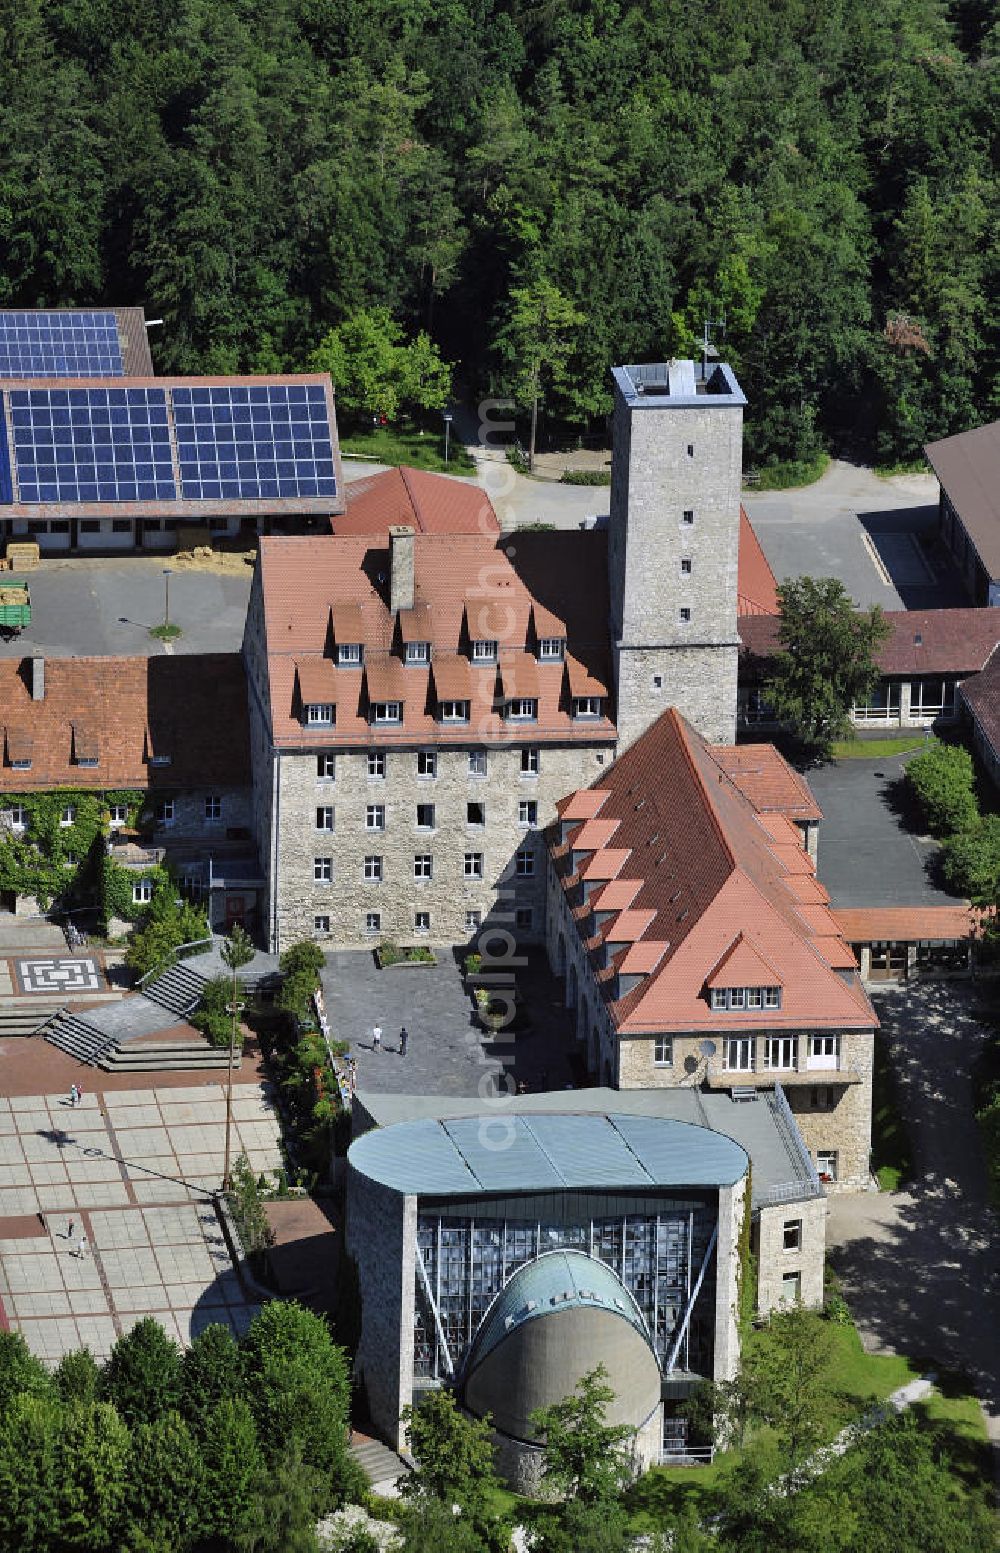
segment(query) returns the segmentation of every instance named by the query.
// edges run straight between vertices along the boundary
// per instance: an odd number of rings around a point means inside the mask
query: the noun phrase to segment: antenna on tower
[[[718,357],[719,353],[712,341],[710,336],[713,329],[719,329],[724,337],[727,324],[724,310],[720,319],[706,317],[703,321],[702,362],[702,381],[707,380],[707,366],[709,358]]]

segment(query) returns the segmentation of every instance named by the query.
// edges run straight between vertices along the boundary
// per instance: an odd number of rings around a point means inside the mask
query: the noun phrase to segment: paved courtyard
[[[909,830],[896,808],[896,786],[902,777],[908,757],[875,757],[850,759],[808,770],[807,780],[824,814],[819,833],[818,877],[829,892],[833,907],[859,907],[905,905],[954,905],[957,898],[941,890],[934,874],[939,849],[932,839]]]
[[[106,1355],[116,1337],[145,1315],[154,1315],[172,1336],[185,1343],[209,1321],[221,1321],[240,1332],[255,1312],[232,1265],[212,1201],[222,1172],[225,1103],[223,1086],[210,1082],[197,1089],[163,1086],[84,1094],[81,1105],[71,1106],[67,1095],[23,1095],[0,1099],[0,1307],[10,1327],[21,1331],[35,1353],[49,1361],[86,1342],[98,1358]],[[234,1086],[233,1157],[245,1152],[255,1172],[276,1170],[281,1164],[276,1117],[261,1084]],[[78,1249],[81,1229],[90,1242],[83,1256]]]

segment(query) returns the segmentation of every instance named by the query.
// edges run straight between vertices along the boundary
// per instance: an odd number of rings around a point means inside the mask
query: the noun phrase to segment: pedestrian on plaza
[[[84,1093],[81,1086],[77,1085],[76,1088],[76,1100],[75,1104],[79,1106],[82,1102]]]
[[[68,1225],[65,1238],[68,1240],[73,1240],[75,1225],[75,1220],[71,1218],[68,1222]]]
[[[86,1233],[82,1233],[79,1239],[78,1246],[78,1257],[81,1261],[86,1259],[88,1248],[88,1238]]]
[[[382,1036],[382,1029],[380,1025],[376,1024],[373,1028],[372,1035],[372,1047],[373,1051],[377,1052],[381,1050]]]
[[[399,1053],[402,1057],[406,1056],[408,1047],[409,1035],[405,1025],[400,1030],[399,1045]]]
[[[75,1083],[71,1085],[69,1093],[69,1103],[71,1107],[75,1108],[77,1104],[77,1097],[78,1093],[76,1084]]]

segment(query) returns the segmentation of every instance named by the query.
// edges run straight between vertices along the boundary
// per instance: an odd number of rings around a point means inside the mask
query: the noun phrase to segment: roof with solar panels
[[[166,516],[196,520],[215,516],[324,515],[344,512],[343,486],[332,383],[327,374],[230,377],[154,377],[141,308],[0,312],[0,516],[45,519]]]

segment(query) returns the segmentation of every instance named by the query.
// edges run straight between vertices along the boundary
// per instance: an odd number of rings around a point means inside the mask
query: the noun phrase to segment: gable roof
[[[180,654],[151,657],[58,658],[45,661],[44,698],[31,698],[30,660],[0,659],[0,715],[5,731],[6,759],[0,770],[0,792],[14,793],[65,787],[108,789],[128,787],[167,789],[244,786],[250,782],[249,730],[245,673],[239,654]],[[12,750],[29,748],[30,770],[11,769]],[[78,761],[97,759],[97,765],[81,768]],[[167,759],[169,764],[151,765],[153,756]]]
[[[781,1009],[766,1011],[767,1028],[871,1028],[877,1021],[857,977],[838,974],[855,966],[793,823],[778,810],[762,814],[728,772],[722,759],[673,708],[662,715],[587,791],[605,794],[599,820],[566,818],[585,807],[573,800],[562,804],[558,831],[550,830],[549,843],[555,867],[583,935],[591,931],[590,902],[603,911],[606,903],[595,890],[584,903],[585,880],[618,880],[612,903],[634,926],[641,913],[652,913],[624,959],[612,961],[612,969],[641,979],[615,1000],[616,978],[606,974],[599,980],[620,1033],[754,1028],[763,1016],[755,1010],[712,1012],[704,992],[709,979],[725,963],[727,977],[739,969],[753,974],[743,985],[765,984],[782,986]],[[585,941],[591,951],[619,941],[614,914]],[[801,807],[800,785],[789,772],[792,812]],[[601,844],[605,825],[618,820],[611,846]],[[589,853],[580,845],[589,830],[596,849]],[[797,880],[808,876],[814,888],[804,893]],[[638,881],[636,892],[627,897],[623,886]]]
[[[927,444],[923,450],[991,578],[1000,577],[1000,419],[986,425]]]
[[[330,520],[332,529],[338,535],[378,535],[386,533],[390,526],[405,524],[422,533],[499,534],[500,526],[490,498],[478,483],[403,466],[350,482],[345,489],[347,507],[345,513]]]
[[[1000,609],[969,608],[885,612],[884,617],[890,628],[890,635],[876,653],[876,662],[883,675],[948,674],[972,674],[982,670],[1000,639]],[[750,616],[739,618],[738,629],[742,644],[741,675],[753,671],[753,659],[761,664],[779,650],[779,619],[775,616]]]
[[[739,616],[754,615],[776,616],[780,613],[776,580],[748,516],[741,503],[738,553],[737,612]]]

